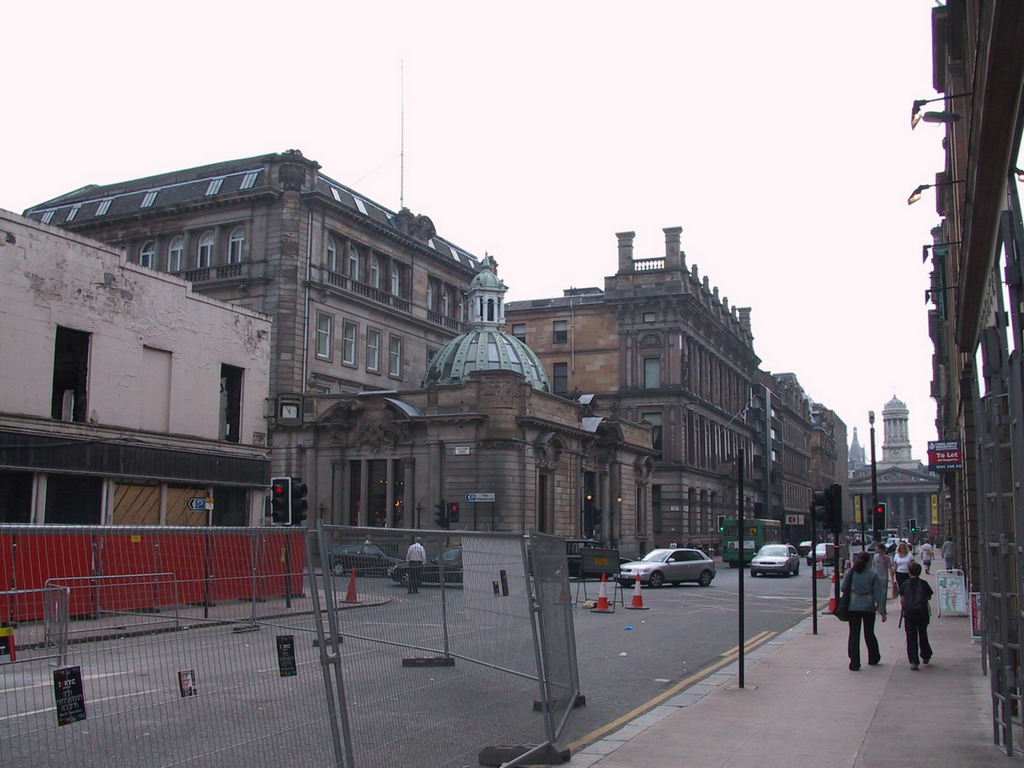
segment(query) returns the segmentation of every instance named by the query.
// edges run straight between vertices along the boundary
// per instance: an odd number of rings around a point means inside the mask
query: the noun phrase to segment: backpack
[[[903,611],[905,617],[913,619],[925,619],[929,617],[928,596],[922,581],[919,578],[915,579],[910,579],[905,582],[904,590],[906,601]]]

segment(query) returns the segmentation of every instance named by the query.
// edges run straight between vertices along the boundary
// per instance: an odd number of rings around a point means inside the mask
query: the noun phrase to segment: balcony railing
[[[635,272],[646,271],[664,270],[665,266],[665,260],[662,256],[658,258],[643,259],[633,260],[633,268]]]
[[[181,274],[185,279],[191,282],[201,282],[208,281],[212,279],[228,279],[241,277],[243,273],[243,265],[240,263],[233,263],[196,269],[187,271]]]
[[[325,282],[329,285],[361,296],[379,304],[392,307],[402,312],[411,313],[411,301],[352,279],[342,274],[334,272],[325,272]]]

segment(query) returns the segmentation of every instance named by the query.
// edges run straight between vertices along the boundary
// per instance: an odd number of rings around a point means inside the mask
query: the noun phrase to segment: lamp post
[[[873,533],[875,542],[881,541],[881,534],[877,512],[878,506],[877,477],[875,443],[875,416],[874,411],[869,411],[870,439],[871,473],[872,503],[872,511],[874,534]]]

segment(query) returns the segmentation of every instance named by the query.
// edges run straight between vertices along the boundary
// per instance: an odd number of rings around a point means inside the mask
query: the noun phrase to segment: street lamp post
[[[877,512],[878,506],[877,477],[875,443],[875,416],[874,411],[869,411],[870,439],[871,471],[872,505],[871,513],[873,518],[874,538],[876,542],[881,541],[881,534]]]

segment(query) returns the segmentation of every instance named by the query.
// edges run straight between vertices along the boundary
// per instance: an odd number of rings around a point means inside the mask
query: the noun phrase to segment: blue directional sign
[[[469,502],[494,502],[496,499],[496,494],[493,492],[478,492],[474,493],[466,493],[466,500]]]

